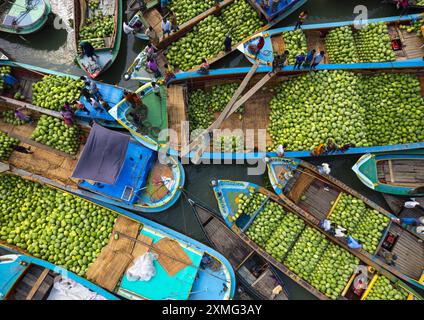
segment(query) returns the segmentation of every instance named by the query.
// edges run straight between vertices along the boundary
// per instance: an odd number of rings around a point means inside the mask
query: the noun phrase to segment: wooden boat
[[[21,35],[33,33],[41,29],[47,22],[51,13],[51,6],[48,0],[33,1],[19,0],[14,1],[3,1],[0,5],[0,31],[3,32]]]
[[[69,77],[73,79],[79,79],[79,76],[71,75],[30,65],[25,64],[12,61],[0,61],[0,66],[10,66],[12,69],[12,74],[19,82],[19,88],[4,92],[1,96],[3,100],[0,104],[4,104],[13,109],[23,106],[31,110],[53,116],[58,118],[62,118],[60,112],[37,106],[32,104],[33,91],[32,90],[32,85],[40,80],[47,75],[54,75],[64,77]],[[90,113],[79,109],[75,113],[76,118],[83,126],[87,126],[93,120],[107,127],[121,127],[108,113],[107,110],[97,111],[86,98],[81,96],[79,99]],[[95,82],[104,100],[111,106],[119,102],[123,96],[124,89],[116,86],[99,82]],[[18,100],[13,97],[16,90],[25,96],[25,100]]]
[[[226,227],[225,222],[218,216],[209,209],[190,199],[188,200],[208,242],[227,257],[236,273],[237,280],[251,295],[257,299],[266,300],[288,300],[289,295],[282,280],[275,271],[271,265],[244,242],[232,231]],[[277,286],[281,286],[281,293],[274,295],[272,293]]]
[[[260,255],[275,267],[318,298],[324,300],[329,299],[329,296],[320,291],[311,284],[311,282],[301,277],[290,269],[286,260],[305,230],[314,230],[324,236],[327,244],[323,252],[318,254],[318,259],[314,267],[309,275],[311,275],[317,266],[325,251],[331,247],[338,248],[339,252],[348,251],[358,258],[359,264],[352,267],[352,272],[350,276],[342,279],[342,275],[338,275],[334,280],[343,284],[343,289],[332,299],[366,300],[374,285],[378,278],[383,276],[390,280],[392,286],[399,288],[400,287],[409,292],[409,299],[422,299],[419,294],[398,278],[377,264],[372,260],[350,248],[343,242],[339,239],[322,232],[318,227],[297,210],[296,206],[280,198],[275,194],[269,191],[264,188],[248,182],[221,180],[216,181],[212,181],[213,189],[222,216],[227,226],[235,232],[239,237],[243,241],[251,247],[256,253]],[[289,212],[300,218],[303,223],[302,228],[288,245],[287,252],[283,255],[282,259],[277,260],[258,245],[247,236],[246,232],[259,216],[265,206],[268,202],[276,204],[282,207],[285,213]],[[240,214],[239,207],[240,196],[248,196],[253,193],[262,194],[265,199],[259,207],[252,215],[248,215],[244,212]],[[355,295],[353,285],[358,274],[358,270],[364,270],[367,274],[367,289],[359,295]],[[312,263],[308,261],[305,263]]]
[[[321,219],[331,219],[331,215],[336,207],[342,195],[346,194],[362,201],[366,206],[391,219],[397,217],[330,175],[320,174],[316,167],[304,161],[296,159],[270,158],[267,164],[270,181],[276,193],[284,200],[292,203],[302,212],[318,225]],[[421,237],[412,231],[405,228],[397,222],[390,221],[378,238],[378,244],[375,252],[367,252],[361,248],[361,253],[368,256],[375,262],[405,281],[422,289],[424,288],[422,280],[424,261],[424,244]],[[383,257],[387,251],[397,256],[395,266],[389,266]]]
[[[144,93],[143,103],[151,110],[152,118],[148,120],[146,128],[137,128],[126,115],[130,106],[124,99],[109,111],[113,118],[125,128],[130,131],[134,138],[146,147],[156,150],[166,147],[169,153],[193,160],[198,159],[202,161],[215,160],[233,160],[254,159],[259,160],[266,156],[276,156],[275,152],[265,150],[264,146],[259,144],[260,141],[266,141],[266,146],[272,145],[272,139],[268,133],[260,134],[260,130],[268,127],[270,110],[269,104],[275,93],[274,87],[296,76],[309,71],[298,71],[289,77],[283,73],[274,74],[270,73],[271,68],[267,66],[259,66],[255,65],[251,68],[238,68],[211,70],[206,76],[196,72],[182,73],[177,73],[175,78],[162,92],[160,100],[155,97],[151,89],[151,83],[146,83],[135,92]],[[201,154],[200,159],[194,148],[190,148],[190,152],[185,151],[190,137],[183,127],[184,121],[188,121],[191,110],[188,99],[190,93],[198,89],[209,91],[213,86],[237,82],[240,86],[238,92],[245,92],[235,97],[239,99],[230,112],[215,112],[213,117],[215,121],[210,128],[215,129],[229,129],[229,133],[222,132],[230,136],[239,136],[251,128],[254,132],[254,137],[246,138],[245,144],[241,150],[228,151],[221,148],[212,146]],[[338,156],[349,154],[362,154],[372,152],[402,152],[424,148],[424,141],[417,141],[413,143],[394,145],[359,147],[351,148],[345,152],[338,151],[330,155]],[[311,150],[291,151],[287,149],[285,156],[291,158],[304,158],[311,157]],[[417,73],[405,68],[393,68],[390,64],[379,68],[375,67],[376,72],[392,72]],[[176,140],[159,139],[160,129],[169,129],[176,133]],[[244,105],[244,112],[241,120],[235,111],[235,106]],[[422,88],[424,88],[424,77],[418,75]],[[366,73],[370,71],[359,68],[355,72]],[[148,134],[152,125],[156,128],[153,133]],[[152,117],[158,110],[162,111],[160,115]],[[226,108],[231,105],[231,100]]]
[[[87,140],[86,147],[75,156],[57,150],[32,140],[31,136],[36,126],[36,122],[19,126],[14,126],[0,120],[0,130],[20,140],[22,144],[32,146],[33,153],[29,159],[26,155],[15,153],[9,158],[8,163],[21,169],[26,170],[56,182],[58,187],[94,199],[139,212],[160,212],[169,208],[179,199],[185,180],[184,170],[178,159],[173,157],[164,162],[159,158],[157,153],[143,146],[131,139],[129,134],[109,130],[97,124],[83,128],[89,134]],[[33,118],[37,119],[41,115],[31,109]],[[91,173],[100,171],[104,172],[96,177],[90,177]]]
[[[325,45],[325,40],[328,33],[333,30],[340,27],[347,26],[351,28],[354,33],[357,32],[355,27],[356,21],[348,21],[302,25],[302,29],[306,39],[308,50],[315,49],[319,52],[322,50],[326,52],[324,60],[316,69],[356,69],[361,68],[365,69],[384,64],[388,64],[393,67],[402,66],[407,67],[409,61],[416,65],[424,66],[424,62],[422,58],[424,54],[424,42],[423,38],[416,35],[415,32],[409,33],[400,26],[410,25],[411,21],[421,16],[418,14],[411,15],[369,19],[366,23],[378,23],[382,22],[386,24],[388,28],[388,33],[392,43],[397,42],[397,47],[392,46],[396,57],[396,61],[370,63],[366,62],[361,62],[345,64],[340,64],[332,62],[332,58]],[[284,40],[284,34],[289,31],[293,30],[293,27],[284,27],[261,32],[253,36],[243,43],[238,46],[238,50],[243,53],[248,60],[253,63],[257,61],[262,64],[271,66],[276,53],[281,54],[287,49]],[[264,37],[265,41],[264,47],[257,56],[251,53],[248,48],[251,43],[255,43],[259,37]],[[288,72],[293,71],[293,66],[287,66],[283,68]]]
[[[147,5],[148,9],[144,12],[140,12],[136,13],[137,17],[135,19],[141,20],[145,29],[150,25],[153,27],[160,40],[157,46],[160,50],[157,57],[159,68],[162,68],[165,63],[167,63],[166,55],[164,51],[170,44],[185,36],[197,24],[207,17],[213,14],[218,14],[223,8],[232,4],[235,0],[223,0],[217,5],[211,8],[188,21],[179,26],[179,31],[172,33],[164,39],[162,36],[161,23],[162,17],[158,10],[153,7],[149,7],[149,2]],[[263,27],[256,31],[257,32],[263,31],[269,29],[286,18],[305,4],[308,0],[292,0],[289,2],[282,1],[278,9],[275,13],[269,14],[271,12],[264,12],[256,2],[259,2],[256,0],[244,0],[255,9],[263,22]],[[232,49],[228,52],[221,51],[216,56],[208,58],[209,63],[212,64],[226,56],[232,52],[236,51],[238,46],[246,40],[243,40],[238,43],[234,43]],[[147,39],[143,34],[135,35],[143,40]],[[137,75],[133,75],[130,79],[138,80]],[[197,70],[199,66],[195,66],[191,70]],[[136,58],[132,65],[134,65],[137,58]],[[142,76],[142,81],[144,81],[144,76]],[[150,1],[154,3],[156,1]]]
[[[352,169],[356,174],[363,184],[372,189],[379,192],[405,196],[424,196],[424,155],[401,154],[395,155],[384,155],[366,154],[359,159]]]
[[[110,67],[114,62],[119,52],[121,42],[123,22],[122,21],[122,0],[108,0],[102,3],[102,8],[109,8],[109,14],[114,15],[114,24],[115,28],[112,36],[104,39],[105,47],[96,49],[96,65],[91,67],[90,59],[88,57],[77,54],[76,61],[81,68],[92,78],[96,78]],[[84,25],[85,19],[89,16],[87,2],[86,0],[74,0],[74,20],[75,40],[76,48],[79,48],[79,43],[82,41],[88,39],[80,39],[79,32]]]
[[[88,280],[109,291],[123,298],[137,300],[227,300],[233,297],[235,290],[235,277],[233,269],[227,259],[215,250],[182,234],[130,212],[117,207],[81,196],[82,200],[93,202],[99,209],[104,208],[113,212],[117,217],[108,243],[87,270],[85,275]],[[151,252],[157,255],[154,265],[157,274],[148,281],[129,281],[125,271],[131,266],[133,261],[147,252]],[[54,187],[54,184],[31,173],[20,170],[12,169],[12,174],[41,183],[48,187]]]
[[[90,300],[118,300],[117,296],[107,291],[79,276],[63,268],[43,260],[27,255],[23,254],[4,245],[0,244],[0,300],[63,300],[64,298],[68,300],[76,300],[78,297],[71,295],[65,296],[58,294],[54,287],[55,283],[66,282],[70,280],[74,282],[73,289],[88,289],[90,292],[85,292],[79,296],[79,299]]]

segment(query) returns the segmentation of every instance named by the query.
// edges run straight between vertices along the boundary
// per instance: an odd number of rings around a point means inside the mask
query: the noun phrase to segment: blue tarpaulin
[[[75,169],[73,173],[72,177],[87,180],[91,180],[108,184],[114,184],[121,171],[126,155],[130,136],[126,134],[121,133],[104,128],[100,125],[94,124],[91,130],[85,146]]]

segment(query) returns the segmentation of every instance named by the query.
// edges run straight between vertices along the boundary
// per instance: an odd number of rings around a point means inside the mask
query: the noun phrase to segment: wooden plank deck
[[[271,300],[272,290],[269,289],[275,288],[278,284],[273,273],[272,273],[271,269],[268,268],[252,285],[252,287],[256,289],[261,294]],[[284,293],[284,291],[282,291],[283,294],[279,294],[275,296],[272,300],[288,300],[288,298]]]
[[[34,129],[32,125],[13,126],[0,121],[0,130],[7,133],[11,136],[21,140],[20,146],[31,147],[32,154],[26,154],[17,152],[13,152],[8,161],[14,167],[28,171],[32,173],[37,174],[55,181],[61,184],[70,186],[77,187],[77,180],[70,178],[78,160],[69,155],[31,140],[29,137]]]
[[[310,50],[315,49],[318,54],[321,51],[328,52],[326,51],[325,42],[325,36],[323,32],[316,30],[304,30],[307,41],[307,46],[308,50]],[[324,58],[323,64],[330,64],[330,60],[327,53]],[[307,52],[304,53],[307,54]]]
[[[168,127],[176,132],[178,140],[176,141],[171,140],[171,146],[177,149],[179,149],[181,145],[185,145],[188,141],[185,141],[185,135],[182,136],[182,121],[188,121],[186,100],[187,101],[186,91],[186,87],[182,85],[170,85],[166,90],[167,100],[168,122]]]
[[[143,17],[146,21],[154,30],[158,36],[162,36],[162,30],[161,26],[162,16],[159,11],[155,8],[153,8],[143,13]]]
[[[419,279],[423,271],[424,267],[424,248],[422,239],[420,243],[418,239],[409,232],[405,230],[400,226],[393,223],[389,231],[394,234],[399,236],[397,241],[392,251],[397,257],[395,267],[405,274],[413,279]]]
[[[424,43],[424,41],[422,37],[420,37],[416,36],[415,32],[411,33],[409,33],[405,30],[399,29],[399,33],[401,36],[402,41],[403,45],[403,49],[406,55],[407,60],[408,59],[421,58],[424,56],[424,48],[420,48]]]
[[[380,182],[396,185],[402,185],[414,187],[423,186],[424,184],[424,161],[417,160],[397,159],[391,160],[377,161],[378,178]]]
[[[307,188],[303,194],[307,197],[305,200],[298,203],[300,207],[318,219],[321,220],[326,218],[330,211],[332,206],[332,202],[336,200],[340,192],[328,184],[328,185],[318,180],[314,180],[311,185]],[[328,188],[327,192],[324,188]]]
[[[285,44],[283,36],[280,34],[278,34],[273,36],[272,35],[271,40],[274,54],[278,54],[281,55],[285,50]]]

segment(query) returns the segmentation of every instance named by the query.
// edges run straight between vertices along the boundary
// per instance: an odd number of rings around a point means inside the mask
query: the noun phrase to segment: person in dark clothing
[[[83,87],[81,88],[80,89],[80,94],[89,102],[91,97],[90,93],[87,88]]]
[[[338,150],[338,146],[334,143],[333,139],[329,138],[327,141],[326,150],[327,153],[331,153],[334,152]]]
[[[281,69],[281,57],[280,55],[276,55],[273,60],[272,65],[272,72],[279,72]]]
[[[229,34],[228,33],[225,37],[224,42],[225,52],[230,52],[232,48],[232,40]]]
[[[307,11],[302,11],[299,16],[295,26],[294,30],[300,29],[303,23],[307,17]]]
[[[31,151],[31,146],[27,147],[21,146],[22,145],[17,145],[16,147],[15,145],[14,151],[21,153],[28,154],[32,154],[35,152]]]
[[[264,46],[265,45],[265,41],[264,37],[260,36],[258,42],[256,46],[256,52],[255,57],[257,57]]]
[[[142,127],[143,119],[139,113],[138,113],[134,110],[133,110],[129,112],[129,114],[132,118],[133,119],[133,123],[139,130]]]
[[[172,13],[171,18],[170,16],[171,28],[171,32],[175,32],[179,31],[179,28],[177,22],[177,18],[175,14],[176,13]]]
[[[316,51],[317,50],[313,49],[307,54],[305,61],[303,65],[303,68],[310,68],[310,67],[315,56]]]
[[[304,53],[303,52],[298,55],[297,55],[295,60],[294,69],[300,69],[300,68],[303,64],[305,61],[306,57]]]
[[[97,57],[99,56],[95,53],[95,48],[87,41],[81,41],[80,43],[80,47],[82,52],[82,56],[86,55],[87,57],[93,59],[91,60],[95,61],[94,56]]]
[[[343,153],[347,151],[351,148],[357,146],[353,143],[347,143],[349,144],[344,144],[343,146],[339,148],[339,151],[343,152]]]

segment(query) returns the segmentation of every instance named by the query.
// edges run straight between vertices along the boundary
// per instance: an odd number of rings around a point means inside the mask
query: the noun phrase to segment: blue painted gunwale
[[[271,7],[267,9],[262,8],[260,5],[260,0],[250,0],[250,1],[257,11],[258,11],[263,14],[268,21],[270,21],[277,17],[284,12],[285,12],[297,4],[298,6],[300,2],[301,2],[300,6],[307,2],[307,0],[290,0],[291,2],[287,4],[287,1],[281,1],[278,5],[276,12],[272,12]]]
[[[234,202],[229,199],[227,193],[230,192],[235,192],[247,195],[251,192],[260,192],[261,187],[253,183],[242,181],[218,180],[213,188],[213,190],[221,215],[228,227],[232,229],[235,225],[234,221],[229,221],[228,217],[233,217],[236,212],[230,205]],[[378,272],[382,272],[378,269],[384,270],[390,274],[391,280],[396,279],[397,284],[406,290],[411,293],[414,292],[405,282],[414,286],[424,291],[424,284],[416,280],[410,278],[402,274],[398,276],[385,269],[384,265],[378,262],[377,257],[369,254],[371,260]],[[242,221],[237,221],[237,227],[240,228],[246,225],[246,220],[243,215],[239,217]],[[304,221],[309,221],[302,214],[297,212],[293,209],[290,209],[295,213]],[[272,199],[281,205],[281,202],[286,203],[285,199]],[[424,298],[415,292],[416,298],[421,300]],[[360,256],[356,255],[362,262],[366,264]],[[351,251],[355,256],[355,249]],[[217,194],[221,191],[221,195]],[[318,230],[322,232],[324,231]]]
[[[86,115],[85,112],[78,110],[75,114],[80,121],[88,123],[93,120],[105,126],[115,128],[121,128],[120,124],[116,122],[114,118],[110,116],[106,110],[100,113],[95,111],[87,101],[85,104],[90,111],[90,115]],[[8,60],[6,61],[0,60],[0,66],[9,66],[13,68],[21,68],[37,72],[44,74],[48,74],[55,75],[63,77],[69,77],[73,79],[79,79],[80,76],[73,75],[60,72],[39,67],[23,63]],[[101,93],[103,87],[107,89],[109,88],[113,90],[120,90],[123,96],[124,89],[117,86],[95,81],[99,88]],[[94,113],[95,117],[92,116]],[[38,108],[45,109],[40,107]]]
[[[421,59],[412,59],[414,60],[399,62],[395,65],[391,62],[379,63],[370,63],[342,65],[327,65],[326,70],[336,70],[340,69],[349,70],[358,70],[367,69],[383,70],[409,68],[419,68],[424,67],[424,61]],[[424,142],[415,142],[413,143],[366,147],[358,147],[352,148],[343,153],[339,151],[330,154],[332,156],[340,156],[357,154],[374,153],[395,152],[418,149],[424,149]],[[273,157],[277,156],[276,152],[246,152],[230,153],[206,152],[199,158],[202,162],[206,163],[211,160],[259,160],[265,157]],[[241,67],[237,68],[213,69],[206,76],[194,71],[190,72],[177,73],[175,78],[169,83],[177,83],[194,79],[198,79],[210,77],[222,77],[236,75],[243,75],[249,73],[250,67]],[[148,136],[143,136],[137,133],[128,121],[119,118],[118,112],[116,106],[109,110],[113,117],[120,122],[122,126],[129,130],[135,139],[142,144],[147,147],[157,151],[164,146],[159,144],[154,140]],[[301,151],[285,151],[285,157],[292,158],[307,158],[312,157],[310,149]],[[272,68],[268,66],[259,66],[256,73],[263,74],[270,72]],[[136,92],[144,91],[146,93],[150,92],[151,88],[150,82],[140,87]],[[168,153],[174,156],[180,156],[179,151],[169,148]],[[192,152],[185,156],[188,160],[194,157],[194,153]],[[285,68],[291,70],[295,73],[291,65]],[[324,69],[321,65],[317,69]]]
[[[0,244],[0,247],[4,248],[10,252],[10,254],[15,254],[20,256],[12,264],[14,265],[8,270],[4,270],[5,274],[2,273],[0,277],[0,300],[4,299],[27,268],[20,265],[19,262],[24,262],[27,264],[31,264],[52,270],[78,283],[109,300],[120,300],[117,296],[85,279],[59,266],[57,266],[49,262],[30,256],[14,250],[4,245]],[[0,264],[0,266],[0,272],[2,269]]]
[[[294,30],[294,27],[290,26],[291,27],[282,27],[261,32],[249,38],[238,46],[238,50],[245,55],[245,57],[254,64],[255,60],[245,53],[245,49],[248,43],[253,42],[260,36],[265,37],[265,44],[264,48],[270,48],[272,54],[273,51],[271,41],[271,37],[285,32]],[[302,25],[302,30],[326,29],[347,26],[352,26],[357,23],[355,20],[348,21],[312,24],[306,24]],[[411,14],[413,15],[397,16],[393,16],[389,17],[368,19],[366,23],[381,22],[387,23],[401,21],[405,22],[414,20],[423,15],[419,14]],[[320,64],[316,69],[325,69],[329,70],[336,69],[345,69],[345,64]],[[347,66],[347,69],[368,68],[373,68],[372,65],[381,63],[349,63],[350,67]],[[424,62],[423,59],[409,59],[404,61],[396,61],[390,62],[394,68],[399,67],[407,67],[404,63],[413,60],[421,60],[420,68],[424,66]],[[265,60],[257,59],[263,64],[272,65],[273,56],[271,53],[270,59],[266,61]],[[283,68],[288,71],[293,70],[293,66],[287,66]],[[361,23],[365,25],[365,22]]]

